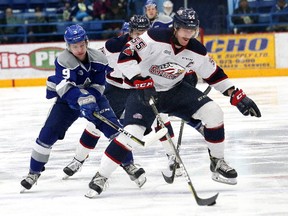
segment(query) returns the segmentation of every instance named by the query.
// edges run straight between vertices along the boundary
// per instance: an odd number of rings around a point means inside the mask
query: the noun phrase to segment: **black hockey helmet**
[[[146,16],[142,15],[135,15],[131,17],[129,23],[129,28],[131,33],[134,30],[140,30],[144,31],[149,29],[148,28],[150,27],[150,22],[148,18]]]
[[[198,16],[196,12],[193,8],[180,8],[175,14],[173,18],[173,27],[177,29],[179,28],[194,29],[198,29],[199,27],[199,21]]]

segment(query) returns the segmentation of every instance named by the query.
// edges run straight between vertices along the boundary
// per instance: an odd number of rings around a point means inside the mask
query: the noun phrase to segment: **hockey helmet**
[[[198,16],[194,9],[192,8],[180,8],[175,14],[173,18],[173,27],[177,29],[177,28],[196,29],[196,31],[199,27],[199,21]]]
[[[163,2],[163,7],[166,8],[173,8],[173,3],[169,0]]]
[[[124,22],[121,29],[121,34],[125,34],[129,32],[129,22]]]
[[[148,18],[146,16],[142,15],[135,15],[131,17],[129,23],[130,32],[134,30],[140,30],[144,31],[148,29],[150,26],[150,22]]]
[[[157,5],[155,1],[151,0],[147,0],[145,4],[145,8],[150,7],[151,6],[156,8],[157,10]]]
[[[65,40],[67,44],[74,44],[79,42],[82,41],[88,40],[88,37],[85,30],[80,25],[76,24],[77,25],[72,25],[67,27],[65,32],[64,35],[64,40]]]

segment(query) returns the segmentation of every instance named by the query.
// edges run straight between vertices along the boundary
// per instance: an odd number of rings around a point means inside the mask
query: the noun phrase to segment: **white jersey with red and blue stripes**
[[[224,72],[209,56],[205,47],[200,42],[195,39],[191,39],[186,47],[179,48],[178,50],[173,42],[173,29],[160,29],[150,29],[142,35],[128,42],[119,56],[118,67],[126,78],[131,79],[136,75],[140,75],[143,77],[149,76],[153,79],[156,91],[166,91],[172,88],[182,81],[185,75],[195,72],[209,84],[222,93],[233,86]]]

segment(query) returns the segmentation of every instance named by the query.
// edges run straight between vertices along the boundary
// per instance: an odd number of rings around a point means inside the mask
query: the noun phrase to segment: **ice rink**
[[[46,216],[114,215],[121,216],[191,216],[195,215],[224,216],[240,215],[283,216],[288,216],[288,86],[288,77],[232,79],[236,86],[243,89],[246,94],[256,102],[262,113],[262,118],[245,117],[234,107],[230,105],[228,98],[213,90],[209,94],[223,109],[225,116],[226,139],[225,158],[228,163],[238,171],[238,184],[234,186],[221,184],[211,180],[211,174],[209,168],[209,160],[205,142],[201,136],[191,126],[185,125],[180,154],[199,197],[204,198],[210,197],[219,192],[216,206],[198,206],[190,190],[184,177],[178,177],[173,184],[166,184],[160,172],[167,166],[167,160],[160,143],[156,143],[146,148],[140,147],[134,150],[135,162],[141,164],[146,171],[147,181],[141,190],[129,178],[121,168],[117,169],[109,180],[109,187],[98,197],[94,199],[89,199],[84,196],[88,189],[88,184],[98,168],[101,156],[108,143],[106,138],[101,138],[96,149],[92,152],[79,173],[67,180],[62,180],[63,173],[62,169],[72,160],[74,150],[86,124],[85,119],[80,119],[67,131],[65,139],[57,142],[54,146],[48,163],[37,184],[29,191],[20,195],[20,181],[28,173],[30,156],[32,147],[53,101],[45,100],[45,87],[0,88],[0,116],[0,212],[1,216],[29,216],[33,215]],[[177,139],[179,131],[180,121],[174,118],[172,122]],[[205,84],[199,84],[199,88],[205,89]]]

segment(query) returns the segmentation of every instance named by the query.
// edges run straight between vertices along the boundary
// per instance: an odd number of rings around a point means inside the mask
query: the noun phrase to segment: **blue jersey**
[[[108,65],[107,58],[100,51],[88,48],[87,53],[88,57],[86,62],[81,62],[70,52],[66,49],[56,58],[55,63],[55,75],[48,77],[47,84],[47,92],[46,96],[48,99],[56,97],[65,101],[73,107],[78,107],[77,100],[81,94],[89,93],[95,96],[96,100],[103,94],[105,86],[105,78],[107,71],[112,70]]]

